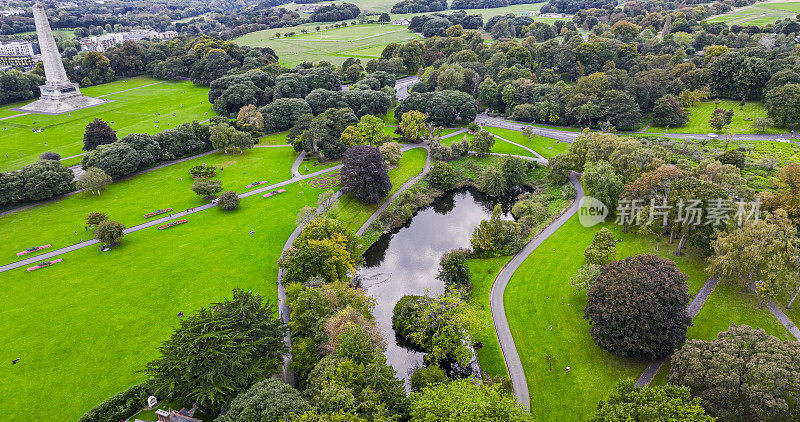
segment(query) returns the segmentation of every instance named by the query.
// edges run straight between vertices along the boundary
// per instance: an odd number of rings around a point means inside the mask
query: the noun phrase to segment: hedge
[[[133,415],[146,405],[146,400],[149,395],[149,391],[145,382],[133,386],[107,399],[83,415],[77,422],[114,422],[125,419]]]

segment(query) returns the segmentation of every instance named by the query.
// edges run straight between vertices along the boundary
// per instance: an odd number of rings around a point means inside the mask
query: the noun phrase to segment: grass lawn
[[[546,158],[550,158],[556,155],[566,152],[570,144],[550,138],[539,136],[533,136],[529,142],[528,137],[521,132],[508,129],[492,127],[484,127],[484,129],[491,133],[509,140],[526,146],[534,150]]]
[[[482,370],[494,377],[500,376],[507,377],[508,372],[492,321],[490,302],[492,286],[499,272],[511,257],[506,256],[502,257],[479,259],[469,259],[468,263],[472,277],[473,292],[469,303],[481,313],[484,323],[480,330],[475,336],[475,340],[482,343],[483,347],[477,350],[478,357]]]
[[[507,315],[526,374],[531,400],[531,412],[537,420],[584,420],[593,413],[598,401],[604,398],[618,380],[628,377],[638,378],[647,362],[620,358],[597,347],[589,334],[589,325],[582,317],[587,298],[584,292],[576,294],[568,280],[583,263],[583,251],[598,228],[586,228],[580,225],[576,216],[570,220],[533,252],[513,277],[505,293]],[[747,296],[720,286],[713,294],[689,331],[689,338],[711,338],[734,322],[761,326],[774,335],[781,335],[781,330],[765,311],[757,309]],[[672,258],[689,278],[690,292],[695,293],[707,278],[704,261],[693,253],[678,257],[674,255],[674,246],[662,243],[659,256]],[[618,258],[640,253],[655,253],[655,242],[653,238],[631,233],[622,233],[614,224],[605,224],[624,242],[618,243]],[[545,354],[552,354],[555,358],[551,373],[544,358]],[[563,370],[567,366],[572,367],[568,374]]]
[[[282,132],[274,133],[258,138],[258,145],[286,145],[290,143],[287,139],[288,131],[284,131]]]
[[[99,196],[84,192],[57,201],[35,206],[25,210],[0,217],[0,263],[5,264],[20,259],[15,254],[29,247],[47,244],[54,245],[51,250],[91,238],[92,234],[84,230],[86,214],[93,211],[105,212],[110,218],[121,222],[129,227],[146,221],[142,215],[156,210],[171,207],[178,211],[207,203],[190,189],[193,182],[188,172],[190,167],[204,163],[224,168],[216,177],[223,182],[223,189],[245,192],[245,186],[255,181],[279,182],[291,178],[290,169],[296,155],[291,147],[277,148],[255,148],[242,155],[218,153],[172,165],[121,181],[114,182]]]
[[[707,19],[710,22],[726,22],[729,26],[736,24],[744,26],[760,26],[773,23],[784,18],[794,18],[800,11],[800,2],[774,2],[772,3],[758,3],[720,15]]]
[[[0,121],[0,171],[17,169],[36,160],[40,154],[46,151],[53,151],[65,157],[82,154],[84,127],[95,117],[105,120],[116,130],[119,138],[131,133],[155,133],[195,119],[202,120],[214,115],[207,98],[208,88],[195,86],[189,81],[173,82],[161,81],[147,77],[137,77],[107,84],[81,89],[87,96],[100,96],[114,101],[105,104],[65,114],[54,116],[31,114]],[[0,115],[19,114],[8,109],[29,103],[25,102],[2,107]],[[38,134],[32,129],[43,129]]]
[[[282,246],[293,229],[297,210],[316,201],[316,192],[305,184],[298,183],[286,187],[287,193],[265,199],[258,195],[243,199],[239,209],[229,214],[216,208],[191,215],[187,224],[162,231],[152,228],[126,236],[119,248],[105,254],[91,247],[63,255],[64,262],[32,273],[19,269],[0,274],[5,294],[0,299],[0,342],[7,345],[0,354],[6,362],[21,356],[21,362],[5,371],[0,388],[0,404],[5,420],[73,420],[106,398],[144,379],[141,368],[158,355],[157,348],[178,324],[177,312],[189,313],[228,296],[234,287],[253,290],[275,303],[277,262]]]
[[[364,24],[339,28],[325,29],[326,24],[318,23],[314,25],[289,28],[284,28],[280,31],[271,30],[259,31],[247,34],[234,40],[238,45],[247,45],[255,47],[271,47],[278,56],[281,64],[289,67],[293,67],[305,61],[318,62],[324,60],[336,65],[340,65],[349,57],[361,58],[364,63],[369,60],[379,58],[384,47],[390,43],[401,43],[420,38],[403,26],[371,24]],[[297,33],[289,37],[274,38],[276,32],[283,34],[293,31]],[[306,28],[309,32],[304,34],[299,31]],[[322,26],[321,31],[316,31],[316,26]]]
[[[535,156],[529,151],[498,138],[495,138],[495,143],[491,150],[494,153],[515,155],[531,157]],[[466,132],[465,133],[442,139],[442,143],[446,145],[451,145],[455,142],[460,141],[465,135],[471,144],[475,134],[473,134]]]
[[[746,121],[745,118],[755,119],[761,117],[767,117],[766,111],[761,103],[752,101],[748,102],[741,109],[738,101],[730,100],[713,100],[709,101],[705,101],[696,106],[688,108],[690,120],[685,126],[666,128],[654,125],[647,128],[645,132],[652,133],[661,133],[665,132],[678,133],[687,133],[704,134],[716,132],[709,124],[709,120],[715,108],[734,109],[734,114],[731,125],[725,128],[723,132],[738,134],[756,133],[752,128],[752,121]],[[775,133],[788,132],[787,128],[770,128],[765,133]]]
[[[356,232],[380,206],[382,202],[378,204],[365,204],[350,194],[345,194],[339,199],[337,210],[333,212],[336,218],[340,220],[346,224],[350,230]],[[415,148],[404,152],[400,162],[395,168],[389,170],[389,174],[392,185],[391,191],[387,194],[386,199],[396,192],[401,186],[421,171],[424,167],[427,157],[427,151],[422,148]]]

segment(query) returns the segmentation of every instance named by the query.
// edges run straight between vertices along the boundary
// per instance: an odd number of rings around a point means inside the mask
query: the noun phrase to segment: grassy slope
[[[753,122],[744,120],[746,118],[754,119],[760,117],[767,117],[766,111],[760,102],[747,102],[743,108],[740,108],[738,101],[730,100],[715,100],[713,101],[706,101],[696,106],[688,108],[690,115],[690,120],[686,125],[679,127],[671,127],[667,130],[672,133],[685,133],[704,134],[716,132],[709,124],[709,120],[713,111],[717,108],[734,109],[734,115],[731,125],[724,129],[725,132],[738,134],[755,133],[751,126]],[[646,132],[666,132],[666,128],[653,125],[646,130]],[[771,128],[765,133],[780,133],[787,129]]]
[[[113,102],[66,114],[50,116],[32,114],[0,121],[0,171],[16,169],[36,160],[42,152],[53,151],[65,157],[82,153],[84,126],[96,117],[111,123],[119,138],[130,133],[156,133],[194,119],[203,120],[214,114],[207,98],[208,88],[194,86],[191,82],[164,82],[149,86],[143,86],[161,81],[145,77],[137,77],[122,81],[82,89],[83,94],[96,96],[138,87],[132,90],[104,96]],[[22,104],[15,104],[2,109],[1,113],[7,113],[8,109]],[[34,128],[44,130],[38,133],[32,132]]]
[[[638,377],[647,363],[620,358],[597,347],[590,336],[588,323],[582,317],[586,299],[585,293],[575,294],[568,280],[583,263],[582,254],[597,229],[582,227],[576,218],[572,218],[530,255],[511,280],[505,295],[507,315],[526,374],[531,400],[531,411],[535,418],[543,420],[575,420],[584,419],[593,412],[597,402],[604,397],[616,381],[626,377]],[[711,338],[734,322],[761,326],[774,335],[782,335],[782,329],[766,312],[755,308],[749,298],[723,287],[714,292],[689,332],[691,338]],[[660,255],[674,260],[689,277],[690,291],[695,293],[706,279],[703,261],[694,255],[674,256],[674,245],[662,245]],[[618,245],[618,259],[632,254],[655,252],[653,238],[621,233],[616,226],[608,225],[624,241]],[[553,372],[549,372],[544,356],[547,352],[555,357]],[[563,370],[567,365],[572,367],[568,374]]]
[[[528,137],[521,132],[513,130],[493,127],[483,127],[489,132],[509,140],[526,146],[534,150],[546,158],[552,157],[558,154],[566,152],[569,147],[568,143],[558,141],[550,138],[539,136],[533,136],[529,143]]]
[[[784,18],[794,18],[800,10],[800,2],[776,2],[772,3],[757,3],[744,8],[710,18],[708,22],[724,22],[730,25],[738,24],[747,26],[752,25],[760,26],[773,23]]]
[[[370,59],[378,58],[383,49],[387,44],[395,42],[402,43],[418,38],[418,36],[408,31],[406,27],[389,25],[368,24],[349,26],[343,28],[325,29],[326,24],[320,23],[288,29],[259,31],[247,34],[234,40],[241,45],[245,45],[272,48],[278,56],[282,65],[292,67],[305,61],[317,62],[323,59],[336,65],[343,63],[347,57],[355,57],[360,58],[365,62]],[[292,31],[298,33],[290,37],[274,38],[275,33],[285,33]],[[308,29],[308,33],[299,33],[303,28]],[[323,30],[316,32],[316,26],[321,26]]]
[[[92,211],[104,212],[112,219],[118,220],[129,227],[146,221],[142,216],[146,213],[169,207],[180,210],[201,205],[207,202],[190,190],[193,182],[188,172],[190,167],[204,163],[224,168],[215,179],[223,181],[223,189],[245,192],[245,186],[255,181],[265,181],[275,183],[291,178],[290,170],[295,154],[291,147],[278,148],[255,148],[243,154],[216,154],[190,160],[111,184],[100,197],[85,192],[76,194],[61,200],[36,206],[25,210],[0,217],[0,263],[4,264],[18,260],[15,254],[32,246],[52,244],[54,249],[91,238],[91,233],[85,231],[85,216]]]

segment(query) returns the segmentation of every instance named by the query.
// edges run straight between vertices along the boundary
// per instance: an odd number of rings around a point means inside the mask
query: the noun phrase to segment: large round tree
[[[238,395],[231,403],[228,412],[223,416],[218,417],[215,422],[281,422],[287,420],[292,414],[301,415],[310,410],[311,407],[298,390],[275,378],[269,378],[251,386],[248,390]]]
[[[703,405],[711,415],[719,417],[721,421],[800,421],[800,343],[792,341],[783,341],[769,335],[763,329],[734,324],[712,341],[690,340],[673,355],[669,379],[670,383],[689,387],[692,394],[701,398]]]
[[[378,148],[366,145],[358,145],[347,150],[343,157],[343,166],[341,172],[343,189],[365,203],[377,203],[391,190],[392,184],[388,175],[388,170],[383,157]]]
[[[83,141],[84,139],[84,144],[83,151],[89,151],[94,150],[98,145],[110,144],[117,141],[117,136],[115,131],[104,121],[98,118],[96,118],[86,126]]]
[[[602,267],[596,282],[590,289],[584,316],[592,324],[591,335],[599,346],[614,353],[628,357],[656,358],[667,355],[685,341],[685,334],[691,320],[687,313],[687,306],[690,300],[686,275],[681,272],[673,261],[652,255],[639,255],[612,262]]]

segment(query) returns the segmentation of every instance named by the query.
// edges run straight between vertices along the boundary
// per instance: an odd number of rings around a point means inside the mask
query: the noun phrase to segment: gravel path
[[[525,373],[508,324],[504,306],[504,292],[513,274],[532,252],[537,249],[540,245],[578,211],[580,202],[584,196],[583,188],[574,172],[568,177],[576,190],[576,196],[574,202],[557,218],[538,234],[519,252],[506,264],[496,278],[491,290],[491,311],[494,325],[503,354],[512,384],[514,394],[520,403],[529,408],[530,400]]]

